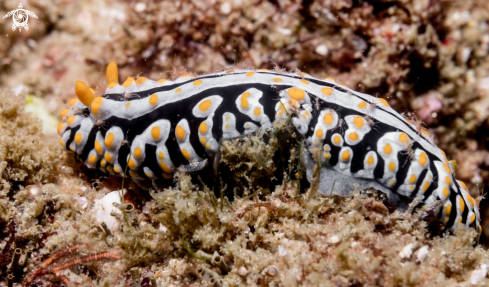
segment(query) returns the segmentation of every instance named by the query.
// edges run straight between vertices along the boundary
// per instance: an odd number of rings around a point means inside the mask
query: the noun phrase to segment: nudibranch
[[[172,178],[172,173],[181,166],[193,166],[195,170],[202,168],[217,158],[221,141],[240,137],[258,130],[273,128],[274,122],[291,116],[292,124],[302,137],[307,151],[319,150],[319,157],[308,152],[304,160],[307,170],[307,179],[311,180],[314,165],[321,161],[319,191],[328,193],[332,182],[336,181],[334,194],[347,195],[352,191],[351,183],[357,183],[360,188],[373,187],[387,194],[390,200],[400,206],[417,198],[424,204],[442,203],[436,215],[452,231],[458,222],[472,227],[481,233],[480,216],[477,203],[470,195],[464,183],[454,178],[454,165],[448,161],[443,151],[436,146],[428,133],[411,123],[389,106],[386,100],[354,91],[330,78],[320,80],[304,73],[289,73],[266,70],[234,70],[198,76],[184,75],[173,81],[162,79],[155,81],[143,77],[129,78],[119,85],[117,65],[111,61],[106,70],[107,88],[103,96],[95,96],[94,91],[83,82],[77,81],[75,87],[76,98],[69,102],[70,108],[60,111],[63,122],[59,124],[60,144],[68,151],[76,153],[86,166],[119,176],[126,175],[135,180],[151,180]]]

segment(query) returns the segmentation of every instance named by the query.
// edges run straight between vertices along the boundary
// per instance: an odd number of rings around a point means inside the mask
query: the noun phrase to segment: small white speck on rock
[[[417,260],[421,262],[422,261],[426,258],[429,253],[429,247],[427,246],[423,246],[418,250],[416,254],[417,258]]]
[[[334,236],[329,237],[327,240],[328,243],[335,244],[339,242],[340,240],[340,238],[336,235],[332,235]]]
[[[326,56],[328,53],[328,49],[326,45],[324,44],[320,44],[322,45],[318,45],[315,49],[315,52],[320,55],[322,56]]]
[[[43,193],[40,187],[36,185],[29,185],[25,187],[30,197],[35,197]]]
[[[402,259],[406,259],[411,257],[413,253],[413,251],[418,247],[420,246],[415,243],[410,243],[403,247],[402,249],[399,254],[399,255]]]
[[[480,269],[473,270],[471,273],[470,277],[470,281],[472,285],[478,285],[487,275],[487,265],[483,264],[482,264]]]
[[[228,2],[223,3],[220,7],[220,13],[226,15],[230,13],[232,9],[231,4]]]
[[[238,269],[238,274],[243,277],[247,275],[248,273],[248,269],[247,271],[246,267],[242,266]]]
[[[282,205],[282,201],[279,199],[277,198],[273,200],[272,205],[275,208],[279,209]]]
[[[274,265],[272,265],[268,267],[267,274],[271,276],[277,276],[279,272],[278,268]]]
[[[279,256],[283,256],[282,257],[286,255],[287,253],[287,251],[285,247],[281,245],[278,246]]]
[[[135,8],[134,8],[136,12],[140,13],[145,11],[146,9],[146,4],[142,2],[138,2],[137,4],[136,2]]]

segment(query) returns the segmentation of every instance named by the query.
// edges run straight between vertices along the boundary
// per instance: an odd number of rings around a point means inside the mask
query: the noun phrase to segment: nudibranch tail
[[[387,101],[354,91],[330,78],[321,80],[304,73],[289,73],[266,70],[234,70],[199,76],[184,74],[173,81],[164,79],[156,81],[143,77],[129,78],[120,85],[118,79],[118,69],[115,62],[110,62],[106,70],[107,88],[104,95],[96,97],[91,89],[83,82],[76,82],[75,91],[78,99],[70,100],[68,108],[61,111],[62,122],[58,127],[61,145],[78,156],[87,166],[114,175],[123,176],[127,169],[127,176],[137,180],[169,179],[176,170],[192,171],[202,169],[219,156],[220,142],[255,132],[259,129],[273,129],[274,123],[292,117],[292,124],[302,137],[307,148],[303,161],[307,168],[308,179],[311,180],[313,166],[320,162],[320,190],[328,191],[331,183],[336,180],[335,194],[347,195],[352,189],[351,182],[358,183],[361,188],[374,187],[386,193],[393,202],[401,207],[418,197],[424,204],[443,203],[437,217],[452,230],[460,222],[481,232],[479,209],[476,202],[470,195],[464,183],[454,178],[456,164],[447,160],[444,152],[437,147],[428,133],[410,122],[390,107]],[[311,149],[319,152],[312,155]]]

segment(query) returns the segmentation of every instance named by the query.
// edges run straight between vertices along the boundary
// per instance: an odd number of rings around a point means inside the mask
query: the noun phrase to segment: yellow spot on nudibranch
[[[350,156],[350,152],[347,150],[346,150],[342,153],[342,157],[341,155],[343,161],[345,161],[349,160]]]
[[[205,144],[206,142],[207,141],[205,137],[201,137],[200,140],[202,144]]]
[[[114,172],[119,173],[119,169],[116,165],[114,168]]]
[[[388,142],[384,147],[383,149],[384,153],[388,155],[391,154],[392,150],[392,147]]]
[[[152,105],[155,105],[158,101],[158,96],[156,94],[152,94],[149,99],[149,103]]]
[[[111,167],[110,165],[106,167],[107,171],[111,172],[112,170],[112,165]]]
[[[199,127],[199,129],[200,133],[204,134],[207,133],[207,127],[208,129],[206,122],[202,122]]]
[[[340,144],[341,142],[341,137],[338,135],[336,135],[333,140],[334,143],[336,144]]]
[[[78,99],[76,98],[74,98],[69,101],[69,106],[72,106],[76,104],[77,101],[78,103]]]
[[[202,111],[207,111],[212,104],[212,101],[208,99],[209,100],[206,100],[202,101],[199,105],[199,109]]]
[[[331,155],[328,151],[327,153],[323,153],[325,154],[323,155],[325,159],[329,159],[331,156]]]
[[[431,180],[430,182],[429,180],[425,182],[423,186],[423,192],[427,192],[426,191],[429,187],[431,184]]]
[[[410,179],[409,177],[409,182],[410,184],[414,184],[416,182],[417,176],[413,174],[414,175],[411,175]]]
[[[369,165],[373,165],[375,161],[375,160],[373,156],[369,156],[367,160],[367,164]]]
[[[421,129],[421,133],[425,135],[426,137],[430,137],[429,132],[428,134],[427,130],[423,129]]]
[[[446,197],[446,199],[449,195],[449,188],[448,187],[444,187],[443,192],[444,197]]]
[[[188,158],[189,160],[191,156],[190,154],[186,149],[182,149],[181,151],[183,156],[188,160]]]
[[[163,83],[167,81],[166,79],[161,79],[156,82],[158,83]]]
[[[76,144],[80,144],[82,140],[83,136],[81,133],[76,133],[75,137],[74,139]]]
[[[475,220],[476,217],[475,214],[472,214],[470,220],[470,224],[472,224]]]
[[[328,125],[332,124],[332,123],[334,119],[333,115],[330,113],[326,113],[323,119],[325,124]]]
[[[309,84],[310,82],[304,79],[301,79],[300,81],[305,84]]]
[[[409,141],[409,136],[408,138],[407,134],[402,132],[399,136],[399,141],[404,144],[407,144]]]
[[[193,82],[194,87],[195,86],[199,86],[198,85],[202,84],[203,81],[200,79]]]
[[[241,107],[244,109],[248,109],[249,107],[249,103],[247,99],[247,98],[251,96],[252,95],[248,92],[246,92],[242,94],[241,99]]]
[[[359,137],[357,133],[355,132],[353,132],[349,134],[349,139],[352,141],[357,141]]]
[[[295,88],[290,88],[288,91],[289,96],[294,99],[296,100],[300,100],[304,99],[305,95],[305,94],[304,90],[297,88],[293,87]]]
[[[468,200],[472,207],[474,207],[475,203],[474,199],[470,196],[472,195],[467,194],[467,196]]]
[[[105,140],[105,144],[108,148],[109,147],[112,145],[114,138],[114,134],[112,133],[108,133],[106,136]]]
[[[246,77],[250,77],[254,75],[256,73],[254,72],[248,72],[247,74],[246,72]]]
[[[445,178],[445,182],[447,185],[451,185],[451,180],[449,176],[446,176]]]
[[[329,87],[324,87],[326,88],[322,88],[321,92],[326,95],[329,96],[333,94],[333,89]]]
[[[160,151],[158,154],[159,159],[164,159],[164,153]]]
[[[57,129],[57,133],[61,136],[61,133],[63,129],[64,125],[63,121],[62,123],[61,121],[58,125]]]
[[[449,161],[450,166],[453,171],[456,172],[458,170],[458,166],[456,160],[453,160]]]
[[[147,79],[146,77],[138,77],[136,81],[137,86],[138,85],[142,85]]]
[[[62,139],[61,139],[57,142],[62,146],[64,146],[64,143]]]
[[[359,116],[355,116],[353,120],[354,125],[358,128],[362,128],[364,124],[364,120],[363,118]]]
[[[131,104],[129,101],[127,104],[126,102],[125,108],[129,108],[129,107]]]
[[[77,116],[70,116],[67,120],[67,124],[70,125],[75,121],[76,117]]]
[[[94,144],[95,148],[95,151],[99,154],[103,153],[102,152],[102,146],[101,144],[97,139]]]
[[[177,93],[181,92],[183,90],[180,88],[178,88],[174,91]]]
[[[335,83],[336,82],[334,78],[330,77],[326,77],[328,78],[324,79],[332,82]]]
[[[104,167],[105,167],[105,166],[107,163],[105,159],[102,159],[100,162],[101,166]]]
[[[443,168],[445,169],[448,174],[452,174],[452,173],[449,167],[445,164],[443,164]]]
[[[324,134],[322,129],[318,129],[316,132],[316,136],[319,138],[322,138]]]
[[[91,105],[91,109],[93,114],[96,115],[101,107],[104,99],[103,97],[97,97],[92,101]]]
[[[280,82],[283,80],[280,78],[274,78],[273,81],[276,82]]]
[[[135,81],[136,80],[132,77],[128,77],[125,81],[124,80],[123,87],[128,87],[134,83]]]
[[[425,166],[427,162],[428,158],[427,159],[427,154],[425,152],[421,152],[420,157],[419,155],[419,160],[418,160],[420,165],[423,166]]]
[[[105,152],[104,157],[106,161],[111,163],[113,161],[113,157],[108,153],[106,153]]]
[[[211,146],[209,142],[206,144],[206,148],[210,148]]]
[[[175,133],[178,139],[182,140],[184,138],[186,134],[185,129],[181,126],[180,125],[176,127]]]
[[[171,169],[162,161],[158,162],[160,163],[160,165],[164,172],[169,173],[171,173]]]
[[[460,197],[459,200],[460,207],[460,211],[462,214],[465,208],[465,204],[464,201],[462,197]]]
[[[128,166],[130,169],[134,169],[136,167],[136,163],[135,162],[131,157],[128,162]]]
[[[386,100],[382,98],[378,98],[379,102],[383,104],[384,106],[389,107],[389,105]]]
[[[134,151],[134,153],[133,153],[135,157],[139,158],[142,154],[142,151],[140,147],[137,147]]]
[[[258,107],[256,107],[254,111],[254,115],[256,116],[260,116],[261,114],[261,109]]]
[[[396,164],[394,162],[390,162],[388,166],[389,171],[394,171],[396,167]]]
[[[363,109],[365,109],[367,107],[367,103],[364,101],[363,101],[358,104],[358,108]]]
[[[225,129],[229,129],[230,127],[229,123],[228,125],[227,123],[225,126]]]
[[[153,139],[157,140],[158,139],[160,138],[160,128],[156,126],[154,126],[151,131],[151,132]]]
[[[69,112],[69,110],[67,109],[63,109],[60,113],[61,118],[65,117]]]

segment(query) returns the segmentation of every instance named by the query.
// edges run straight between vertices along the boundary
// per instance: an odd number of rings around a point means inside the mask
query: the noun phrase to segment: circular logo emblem
[[[25,10],[21,9],[16,9],[13,15],[13,21],[16,26],[20,28],[23,28],[27,23],[28,19],[28,15]]]

